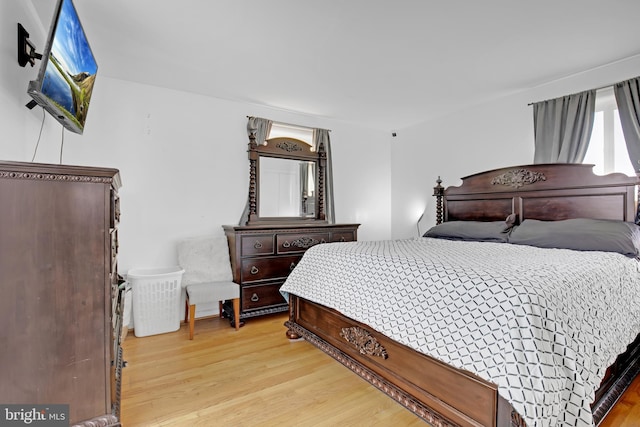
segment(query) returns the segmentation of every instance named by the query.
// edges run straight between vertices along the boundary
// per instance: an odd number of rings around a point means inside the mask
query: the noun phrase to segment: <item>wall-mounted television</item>
[[[62,124],[66,129],[79,134],[83,133],[98,67],[72,0],[58,0],[49,33],[37,79],[29,82],[27,93],[41,106]]]

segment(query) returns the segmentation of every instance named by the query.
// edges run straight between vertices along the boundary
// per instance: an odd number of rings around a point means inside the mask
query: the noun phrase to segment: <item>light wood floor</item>
[[[149,426],[283,426],[426,426],[424,422],[336,361],[305,341],[289,341],[285,336],[285,314],[250,319],[238,332],[230,327],[228,321],[216,318],[197,320],[194,340],[189,342],[185,325],[177,332],[138,338],[130,331],[124,343],[124,357],[128,365],[123,371],[121,418],[124,427]],[[628,427],[640,425],[640,381],[637,380],[600,427]]]

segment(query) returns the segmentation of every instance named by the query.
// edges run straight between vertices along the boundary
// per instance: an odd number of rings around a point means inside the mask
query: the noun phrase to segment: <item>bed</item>
[[[637,178],[619,174],[596,176],[588,164],[539,164],[496,169],[463,178],[461,186],[444,188],[439,181],[435,188],[437,224],[428,237],[382,242],[359,242],[319,245],[310,249],[280,289],[289,301],[289,320],[285,323],[289,339],[305,338],[432,425],[437,426],[492,426],[597,425],[640,370],[640,300],[635,289],[640,285],[637,241]],[[552,227],[551,240],[568,241],[569,248],[537,242],[549,233],[543,227]],[[623,238],[616,234],[623,227]]]

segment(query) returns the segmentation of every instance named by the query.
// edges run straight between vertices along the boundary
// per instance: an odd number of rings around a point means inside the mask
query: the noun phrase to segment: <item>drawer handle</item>
[[[250,273],[254,275],[257,274],[258,274],[259,270],[256,266],[252,266],[250,270]]]
[[[259,249],[263,247],[262,243],[260,241],[256,241],[253,246],[254,246],[255,249]]]
[[[259,300],[259,296],[255,293],[253,293],[251,297],[251,301],[254,302],[258,302]]]
[[[296,266],[296,263],[294,262],[293,261],[290,265],[290,271],[293,271]]]
[[[287,241],[286,241],[281,245],[285,248],[288,248],[292,245]]]

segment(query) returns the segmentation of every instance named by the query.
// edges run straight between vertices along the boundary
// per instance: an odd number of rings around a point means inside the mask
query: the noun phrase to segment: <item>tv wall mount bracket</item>
[[[29,63],[32,68],[35,64],[35,61],[42,59],[42,54],[37,53],[34,45],[29,39],[29,34],[19,22],[17,26],[18,35],[17,39],[18,55],[18,62],[21,67],[25,67]],[[25,106],[30,109],[33,109],[37,104],[36,100],[32,100]]]
[[[29,34],[22,25],[18,22],[18,62],[21,67],[25,67],[27,63],[34,67],[36,59],[38,60],[42,59],[42,54],[37,53],[33,44],[29,39]]]

